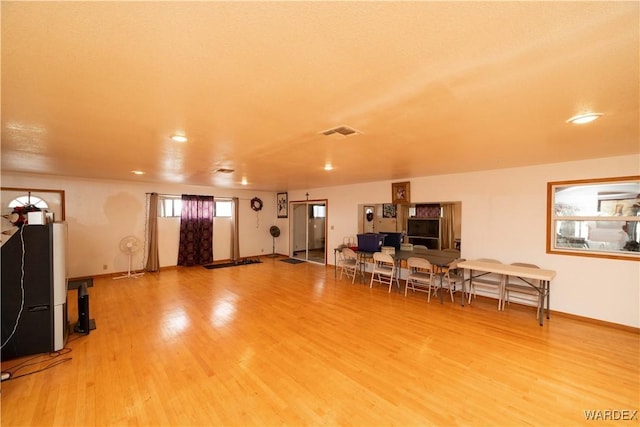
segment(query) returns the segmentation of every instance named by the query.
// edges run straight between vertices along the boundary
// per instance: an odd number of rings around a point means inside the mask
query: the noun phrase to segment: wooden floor
[[[90,313],[98,327],[88,335],[71,335],[66,354],[38,356],[36,365],[14,371],[23,358],[2,362],[2,371],[13,371],[14,379],[2,382],[2,426],[88,425],[356,425],[555,425],[602,424],[586,421],[585,411],[632,411],[640,409],[639,382],[640,337],[637,333],[555,315],[540,328],[533,309],[511,305],[505,312],[497,312],[495,301],[479,300],[469,307],[433,299],[428,304],[424,293],[405,295],[377,286],[334,279],[334,268],[310,263],[291,265],[269,257],[263,263],[211,270],[200,267],[170,269],[136,279],[112,280],[107,277],[96,278],[90,293]],[[53,363],[49,369],[22,377],[18,376]],[[637,419],[616,424],[639,425]]]

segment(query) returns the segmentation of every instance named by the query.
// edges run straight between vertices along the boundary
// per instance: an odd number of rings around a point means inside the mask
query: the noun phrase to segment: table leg
[[[539,296],[540,300],[538,309],[538,313],[539,325],[543,327],[544,304],[545,306],[544,288],[544,284],[541,284],[542,288],[541,292]]]
[[[466,293],[465,288],[465,284],[466,282],[465,277],[466,269],[463,269],[462,276],[462,285],[461,302],[461,306],[464,307],[465,303],[465,295]],[[471,277],[470,275],[470,279],[471,281]]]
[[[506,289],[506,284],[508,283],[509,277],[508,275],[502,275],[501,278],[501,282],[499,292],[499,302],[498,306],[500,311],[504,311],[504,301]]]
[[[550,281],[545,281],[545,289],[547,301],[547,319],[551,318],[550,317]]]
[[[545,313],[545,301],[546,299],[547,311],[547,319],[549,314],[549,308],[548,306],[549,302],[548,281],[541,281],[540,286],[541,286],[540,293],[540,302],[538,311],[539,325],[543,327],[544,320],[543,322],[543,317]]]

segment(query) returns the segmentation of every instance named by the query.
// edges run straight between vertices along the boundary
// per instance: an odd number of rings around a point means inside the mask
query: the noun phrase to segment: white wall
[[[128,259],[117,247],[123,237],[133,235],[144,241],[145,230],[146,192],[156,192],[163,194],[195,194],[240,198],[240,257],[251,257],[271,253],[272,241],[268,228],[276,222],[275,193],[228,190],[218,188],[177,185],[163,185],[100,180],[91,180],[62,177],[2,173],[2,187],[35,188],[65,190],[66,221],[69,225],[69,277],[79,277],[127,271]],[[161,267],[176,266],[179,237],[179,218],[160,218],[158,223],[160,260]],[[230,258],[229,219],[216,219],[214,226],[214,260]],[[261,198],[264,204],[263,208],[258,214],[250,208],[250,200],[253,196]],[[143,265],[142,251],[133,258],[132,269],[141,269]]]
[[[551,309],[568,313],[636,327],[640,327],[640,263],[635,261],[579,257],[546,253],[546,186],[549,181],[640,175],[640,159],[636,156],[623,156],[575,162],[552,164],[531,167],[395,180],[411,182],[411,198],[413,202],[462,201],[462,257],[469,259],[484,257],[498,259],[505,263],[524,262],[536,264],[543,268],[556,270],[557,274],[551,285]],[[358,223],[358,204],[390,203],[391,180],[371,183],[294,191],[289,196],[291,200],[302,199],[307,191],[311,198],[325,198],[329,199],[328,220],[328,247],[330,251],[342,243],[343,237],[356,234]],[[333,254],[329,253],[328,259],[333,263]]]
[[[529,262],[558,272],[551,286],[551,309],[572,314],[640,328],[640,263],[636,261],[590,258],[546,253],[546,186],[549,181],[640,175],[640,164],[637,156],[616,157],[531,167],[395,180],[411,181],[411,201],[423,202],[462,201],[462,256],[468,259],[483,257],[496,258],[506,263]],[[129,234],[143,236],[145,192],[206,194],[241,197],[241,257],[271,253],[270,225],[278,225],[283,233],[276,241],[276,253],[289,254],[289,220],[276,218],[275,193],[246,192],[211,188],[83,180],[3,174],[2,186],[62,189],[66,191],[67,217],[70,245],[70,274],[75,276],[101,274],[103,264],[109,263],[110,271],[126,271],[125,260],[116,248],[120,238]],[[289,192],[289,201],[305,201],[307,191],[310,199],[327,199],[328,242],[328,261],[333,264],[333,249],[343,242],[343,237],[358,234],[358,204],[390,203],[391,180],[370,183],[293,191]],[[174,247],[162,247],[161,266],[175,265]],[[262,198],[265,207],[258,215],[249,208],[249,199],[255,196]],[[172,238],[167,236],[177,228],[165,223],[167,246]]]

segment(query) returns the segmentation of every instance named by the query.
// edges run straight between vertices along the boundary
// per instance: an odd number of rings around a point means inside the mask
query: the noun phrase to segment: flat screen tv
[[[408,236],[418,236],[435,238],[439,238],[439,227],[440,219],[409,219],[407,232]]]

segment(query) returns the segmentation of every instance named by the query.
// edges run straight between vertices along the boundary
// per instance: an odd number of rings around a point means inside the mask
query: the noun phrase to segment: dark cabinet
[[[423,245],[430,249],[441,250],[441,225],[440,218],[410,218],[409,217],[407,227],[408,242],[415,245]]]
[[[67,330],[66,295],[66,226],[55,230],[53,224],[25,226],[15,232],[1,248],[1,314],[2,360],[28,355],[58,350],[65,345]],[[56,239],[65,240],[57,245]]]

